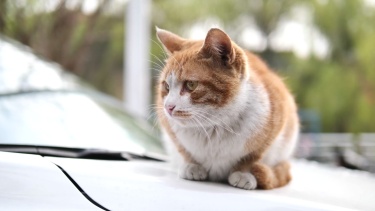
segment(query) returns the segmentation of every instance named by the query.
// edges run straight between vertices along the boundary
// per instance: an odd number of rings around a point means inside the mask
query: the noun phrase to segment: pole
[[[125,37],[124,80],[124,106],[132,115],[143,117],[147,117],[150,98],[150,87],[151,81],[149,67],[150,29],[150,8],[151,0],[129,0],[125,16]]]

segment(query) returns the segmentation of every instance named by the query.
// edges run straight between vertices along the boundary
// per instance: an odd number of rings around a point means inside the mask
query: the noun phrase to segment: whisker
[[[205,112],[201,110],[196,109],[195,112],[196,114],[201,116],[201,117],[206,119],[206,120],[211,122],[211,124],[215,125],[224,129],[231,133],[238,135],[231,127],[222,120],[221,119],[217,117],[212,114]],[[218,120],[220,122],[217,122],[210,118],[204,115],[204,114],[209,115]],[[220,124],[221,123],[223,124]]]
[[[153,75],[153,77],[159,79],[160,77],[160,73],[163,71],[161,69],[152,67],[152,68],[149,69],[156,73],[157,74]]]
[[[156,104],[152,104],[148,106],[148,110],[150,110],[155,109],[153,110],[159,109],[163,109],[164,107],[160,105]]]
[[[179,63],[181,62],[177,62],[179,61],[172,55],[169,57],[172,57],[176,62],[181,69],[183,69],[183,66]]]
[[[148,60],[148,61],[161,69],[163,69],[163,66],[162,66],[158,63],[154,61],[150,60]]]
[[[194,118],[191,119],[194,120],[200,125],[200,126],[203,130],[206,135],[206,136],[209,141],[210,143],[211,141],[210,137],[207,131],[203,125],[202,125],[198,119]]]
[[[154,131],[159,121],[163,121],[167,118],[163,115],[157,115],[160,114],[161,111],[158,110],[149,115],[152,116],[156,116],[159,118],[155,118],[153,122],[153,126],[152,128]],[[149,119],[152,117],[147,118]]]
[[[151,41],[155,43],[162,51],[165,57],[166,60],[168,57],[166,53],[164,48],[162,47],[160,43],[155,41],[156,40],[151,39]]]
[[[160,62],[160,65],[158,62],[159,66],[164,66],[164,62],[158,57],[150,52],[150,54]]]
[[[197,111],[211,116],[216,119],[220,122],[224,124],[225,128],[226,129],[230,132],[235,133],[233,129],[226,123],[222,120],[214,115],[204,111],[200,110]],[[219,124],[219,126],[220,126],[224,127],[223,126]]]

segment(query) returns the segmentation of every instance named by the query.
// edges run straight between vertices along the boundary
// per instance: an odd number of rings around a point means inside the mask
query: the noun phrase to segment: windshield
[[[83,93],[64,91],[38,91],[34,92],[0,95],[0,144],[10,144],[33,145],[63,147],[82,148],[95,148],[119,151],[125,151],[140,154],[163,154],[162,146],[160,142],[147,126],[142,124],[116,107],[97,99],[90,95]]]
[[[51,90],[72,89],[81,87],[85,85],[84,83],[74,76],[65,72],[58,64],[45,61],[41,58],[31,52],[30,49],[0,35],[0,93],[6,93],[33,90]]]

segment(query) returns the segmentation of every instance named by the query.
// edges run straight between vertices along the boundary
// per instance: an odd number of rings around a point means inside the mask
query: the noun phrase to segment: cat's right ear
[[[182,49],[182,44],[183,46],[184,39],[173,33],[166,30],[161,29],[157,27],[156,28],[156,34],[159,40],[163,46],[164,49],[170,57],[174,52],[179,51]]]

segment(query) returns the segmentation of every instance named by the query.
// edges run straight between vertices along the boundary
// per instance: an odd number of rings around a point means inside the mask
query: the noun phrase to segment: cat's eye
[[[187,90],[191,92],[192,91],[194,91],[197,87],[198,86],[198,82],[196,81],[186,81],[186,86]]]
[[[163,87],[165,91],[169,92],[169,85],[165,82],[163,82]]]

